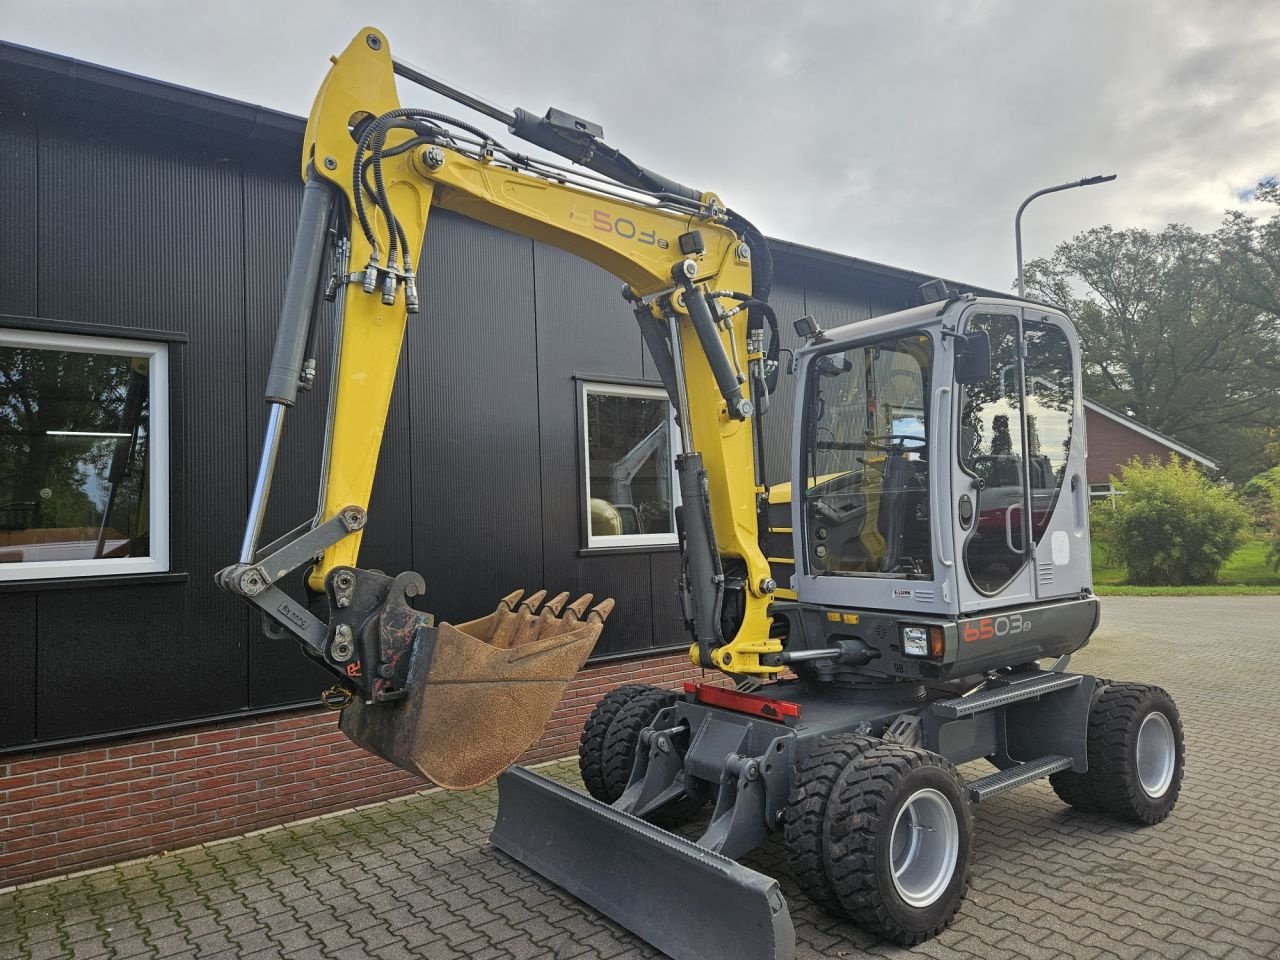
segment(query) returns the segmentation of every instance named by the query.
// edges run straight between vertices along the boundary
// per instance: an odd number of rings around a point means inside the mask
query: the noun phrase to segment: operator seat
[[[880,505],[877,518],[877,528],[885,540],[885,552],[880,564],[880,572],[893,572],[900,562],[901,543],[906,521],[906,510],[908,506],[908,484],[915,474],[901,446],[893,446],[890,450],[885,462]]]

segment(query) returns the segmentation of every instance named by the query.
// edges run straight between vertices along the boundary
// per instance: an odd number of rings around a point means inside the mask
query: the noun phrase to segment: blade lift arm
[[[341,679],[337,700],[393,701],[404,696],[413,645],[436,627],[431,616],[413,610],[409,601],[426,587],[416,573],[391,577],[357,567],[357,558],[407,319],[419,310],[417,271],[429,212],[433,205],[544,242],[588,260],[619,276],[677,414],[681,445],[676,471],[683,505],[678,518],[685,568],[680,587],[694,662],[735,674],[767,677],[781,672],[779,640],[770,638],[767,609],[774,587],[757,535],[763,490],[755,442],[767,368],[757,308],[752,290],[752,254],[747,229],[713,194],[698,193],[643,169],[598,140],[599,129],[555,110],[536,122],[521,110],[512,115],[511,130],[599,171],[599,176],[523,156],[499,145],[475,128],[433,112],[400,107],[394,77],[417,72],[393,61],[382,33],[367,27],[335,58],[309,116],[303,151],[304,196],[267,385],[268,421],[239,560],[219,573],[218,582],[262,611],[267,634],[293,637]],[[314,376],[313,345],[321,297],[334,303],[335,340],[319,502],[315,517],[264,548],[259,544],[286,411]],[[313,603],[328,601],[329,622],[279,588],[281,579],[303,567]],[[750,308],[745,323],[732,318]]]

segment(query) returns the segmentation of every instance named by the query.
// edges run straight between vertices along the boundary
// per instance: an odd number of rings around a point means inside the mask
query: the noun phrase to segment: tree
[[[1101,226],[1058,246],[1051,258],[1034,260],[1027,268],[1028,288],[1033,296],[1066,306],[1081,335],[1086,395],[1221,459],[1231,475],[1243,479],[1267,464],[1262,451],[1269,433],[1280,427],[1280,407],[1274,400],[1280,388],[1280,295],[1280,261],[1280,216],[1262,224],[1245,217],[1229,217],[1222,230],[1210,236],[1177,224],[1158,232]]]
[[[1263,221],[1238,211],[1230,211],[1225,216],[1223,225],[1215,237],[1219,254],[1219,279],[1225,292],[1234,302],[1253,309],[1274,321],[1280,316],[1280,211]],[[1254,192],[1254,198],[1280,207],[1280,181],[1268,180],[1260,183]],[[1273,372],[1280,369],[1272,363]]]

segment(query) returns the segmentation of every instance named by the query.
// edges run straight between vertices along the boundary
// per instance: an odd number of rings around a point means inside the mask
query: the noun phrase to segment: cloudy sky
[[[1013,212],[1033,189],[1098,173],[1118,173],[1119,181],[1040,199],[1025,217],[1024,244],[1029,258],[1095,224],[1157,228],[1174,220],[1211,230],[1226,208],[1250,208],[1248,190],[1261,178],[1280,174],[1280,21],[1274,0],[970,0],[793,0],[787,3],[729,0],[615,3],[608,0],[387,0],[379,4],[226,0],[190,4],[158,0],[0,0],[0,38],[303,115],[328,62],[367,20],[387,32],[396,55],[505,107],[558,107],[603,124],[607,140],[664,175],[719,194],[773,236],[1004,290],[1014,279]],[[404,90],[404,101],[432,107],[432,99]]]

